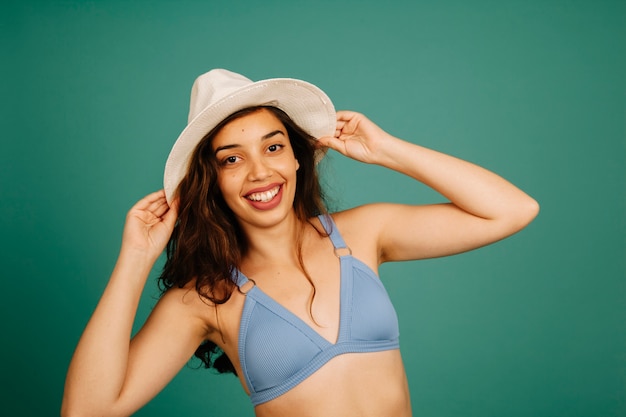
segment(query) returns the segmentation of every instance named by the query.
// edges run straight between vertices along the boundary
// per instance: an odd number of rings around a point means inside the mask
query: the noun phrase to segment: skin
[[[149,272],[168,241],[177,216],[176,202],[169,208],[162,190],[144,197],[128,213],[119,258],[106,289],[79,342],[68,371],[62,408],[62,416],[128,416],[155,396],[186,363],[202,340],[210,339],[223,348],[241,375],[237,352],[239,321],[246,296],[236,291],[228,302],[218,307],[208,305],[199,298],[191,283],[184,289],[172,288],[162,297],[137,335],[131,341],[131,331],[139,299]],[[338,112],[335,136],[320,138],[318,142],[360,162],[380,165],[407,175],[442,193],[451,203],[419,206],[391,204],[370,204],[332,214],[338,228],[354,256],[376,271],[382,262],[431,258],[463,252],[503,239],[525,227],[538,213],[537,202],[501,177],[471,163],[392,137],[358,112]],[[303,237],[303,260],[317,291],[310,318],[308,304],[311,288],[299,265],[294,248],[299,225],[292,208],[297,164],[283,126],[271,113],[261,110],[229,123],[214,139],[213,147],[220,162],[219,188],[239,221],[250,245],[240,269],[248,276],[253,277],[260,288],[332,343],[337,339],[339,320],[339,262],[328,239],[320,236],[312,225],[306,224]],[[288,393],[254,408],[258,417],[279,416],[412,416],[408,386],[399,350],[339,355]],[[245,198],[253,191],[279,186],[279,201],[259,204]]]

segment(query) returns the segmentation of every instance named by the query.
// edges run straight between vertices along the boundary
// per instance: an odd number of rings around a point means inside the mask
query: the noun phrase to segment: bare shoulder
[[[373,270],[377,270],[377,266],[380,264],[381,254],[380,237],[382,233],[388,217],[392,216],[399,206],[387,203],[376,203],[359,206],[331,214],[336,225],[345,242],[350,248],[355,256],[370,266]]]

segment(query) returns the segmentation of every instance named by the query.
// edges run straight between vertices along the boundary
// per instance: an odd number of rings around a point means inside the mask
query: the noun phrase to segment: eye
[[[285,146],[281,144],[273,144],[269,146],[267,148],[270,153],[276,152],[283,148]]]
[[[239,157],[235,156],[229,156],[222,160],[222,165],[229,165],[234,164],[239,161]]]

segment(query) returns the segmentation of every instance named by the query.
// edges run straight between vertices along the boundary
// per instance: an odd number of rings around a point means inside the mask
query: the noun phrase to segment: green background
[[[79,336],[106,283],[116,257],[126,210],[140,197],[161,187],[162,169],[171,145],[186,123],[190,87],[196,75],[219,66],[253,78],[292,77],[312,81],[328,93],[338,108],[363,112],[392,134],[478,163],[508,178],[541,202],[542,212],[526,230],[495,245],[450,258],[385,265],[381,273],[400,316],[402,342],[415,416],[547,416],[626,416],[625,160],[626,156],[626,3],[622,1],[236,1],[4,1],[0,7],[1,62],[0,245],[2,344],[0,405],[4,416],[57,416],[66,369]],[[195,369],[188,367],[137,416],[253,416],[252,408],[235,378]],[[335,153],[322,166],[335,209],[373,201],[424,203],[442,200],[437,194],[393,172],[352,162]],[[141,323],[156,301],[156,270],[146,289],[138,317]]]

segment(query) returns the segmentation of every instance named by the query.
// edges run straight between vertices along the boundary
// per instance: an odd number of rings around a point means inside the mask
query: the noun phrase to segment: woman
[[[209,366],[236,373],[251,399],[257,416],[411,416],[408,386],[399,349],[397,317],[376,272],[382,262],[432,258],[467,251],[499,240],[522,229],[538,214],[536,201],[502,178],[475,165],[392,137],[361,114],[343,111],[336,113],[328,97],[316,87],[299,80],[277,79],[255,82],[227,70],[214,70],[197,78],[192,90],[190,122],[176,142],[165,166],[165,189],[142,198],[128,213],[119,258],[109,283],[78,344],[68,372],[62,411],[63,416],[129,416],[155,396],[195,353]],[[451,203],[421,206],[370,204],[331,214],[326,213],[314,166],[328,147],[360,162],[380,165],[414,178],[441,193]],[[131,339],[131,331],[139,299],[149,272],[168,242],[168,259],[160,280],[166,290],[141,330]]]

